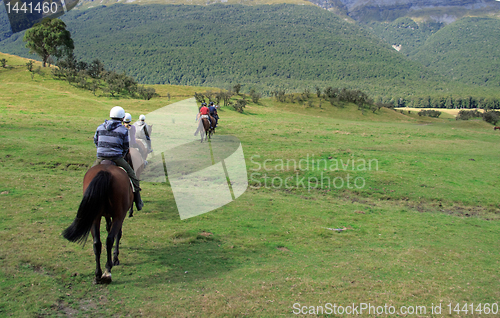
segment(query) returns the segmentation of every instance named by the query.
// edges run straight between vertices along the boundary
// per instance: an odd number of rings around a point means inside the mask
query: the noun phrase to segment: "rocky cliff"
[[[477,14],[482,15],[494,12],[500,12],[500,2],[493,0],[308,0],[325,9],[343,13],[357,20],[366,21],[376,20],[381,21],[393,20],[400,17],[410,15],[426,15],[430,17],[434,20],[445,19],[449,16],[448,20],[453,20],[453,16],[461,16],[471,14]]]

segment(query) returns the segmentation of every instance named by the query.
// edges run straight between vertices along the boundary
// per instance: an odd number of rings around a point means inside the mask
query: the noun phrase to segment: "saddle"
[[[117,165],[114,161],[108,160],[104,160],[99,164],[106,165],[112,165],[117,166]],[[124,170],[123,167],[122,169]]]
[[[100,164],[103,165],[111,165],[116,166],[124,171],[128,175],[127,171],[122,167],[118,166],[114,161],[105,159],[106,160],[102,160]],[[128,151],[124,157],[125,161],[130,165],[132,169],[134,169],[130,153],[130,151]],[[134,187],[131,179],[129,177],[129,181],[132,188],[135,193],[135,189]]]

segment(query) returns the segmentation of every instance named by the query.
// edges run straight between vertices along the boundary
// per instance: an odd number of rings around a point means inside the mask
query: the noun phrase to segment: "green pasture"
[[[142,183],[145,209],[124,222],[119,266],[112,268],[113,282],[107,286],[93,284],[94,262],[91,240],[83,247],[66,241],[60,234],[72,222],[81,199],[82,178],[96,156],[92,138],[96,127],[106,118],[112,106],[119,105],[137,117],[206,89],[169,86],[155,87],[161,96],[148,101],[97,96],[51,78],[49,70],[32,78],[24,66],[26,60],[1,54],[8,59],[10,67],[0,70],[0,317],[293,317],[296,304],[311,313],[327,303],[342,305],[369,303],[374,306],[426,306],[426,312],[405,317],[477,317],[479,312],[448,312],[448,305],[465,304],[497,304],[500,298],[500,281],[498,240],[500,211],[498,200],[499,149],[500,133],[482,121],[457,121],[450,117],[434,119],[387,109],[363,112],[348,103],[335,105],[313,98],[313,107],[296,103],[279,103],[269,98],[247,106],[241,115],[228,107],[221,108],[219,135],[236,135],[241,141],[247,165],[249,188],[238,200],[211,212],[181,222],[169,183]],[[343,187],[315,183],[322,178],[344,181]],[[431,314],[431,306],[442,305],[442,314]],[[287,177],[292,187],[279,186]],[[358,180],[358,186],[345,184],[349,180]],[[359,317],[375,317],[365,312]]]

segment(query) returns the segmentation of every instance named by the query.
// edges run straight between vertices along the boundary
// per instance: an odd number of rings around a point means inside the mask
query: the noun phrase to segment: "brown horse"
[[[113,165],[100,164],[89,169],[85,175],[83,188],[84,194],[77,213],[76,217],[71,225],[63,232],[63,236],[70,241],[75,242],[85,243],[90,231],[93,237],[93,246],[96,264],[95,277],[95,283],[100,284],[107,284],[111,282],[111,270],[114,265],[119,265],[119,242],[122,235],[122,225],[127,212],[132,206],[134,197],[132,187],[127,173],[122,169]],[[108,233],[106,244],[107,254],[106,271],[103,275],[100,264],[100,257],[102,248],[102,244],[100,238],[100,225],[102,216],[106,218],[106,229]],[[112,261],[111,255],[111,251],[116,240],[116,243]]]
[[[215,128],[211,128],[209,122],[207,118],[201,118],[201,120],[199,120],[199,124],[197,129],[194,135],[196,136],[198,132],[200,132],[201,140],[202,143],[205,136],[205,141],[206,141],[211,138],[211,137],[215,132]],[[210,117],[211,123],[215,125],[215,120],[216,119],[211,116]]]
[[[494,130],[498,130],[496,129],[500,130],[500,127],[498,126],[496,126],[495,125]]]

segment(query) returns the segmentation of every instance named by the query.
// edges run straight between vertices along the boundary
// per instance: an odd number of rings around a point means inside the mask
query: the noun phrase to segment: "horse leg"
[[[102,271],[100,264],[100,257],[102,249],[102,244],[100,238],[100,218],[97,219],[99,220],[95,220],[93,225],[92,226],[91,231],[93,238],[93,246],[95,257],[96,264],[95,277],[95,281],[96,285],[101,283]]]
[[[105,216],[107,217],[105,217],[106,223],[106,231],[109,233],[111,225],[111,221],[110,217]]]
[[[113,266],[112,257],[112,251],[114,242],[116,239],[121,228],[123,222],[124,221],[119,219],[115,219],[112,223],[110,231],[108,234],[106,241],[107,257],[106,267],[106,271],[103,275],[101,279],[107,283],[111,283],[112,279],[111,278],[111,270]]]
[[[115,246],[113,254],[113,266],[116,266],[120,264],[118,257],[119,253],[119,243],[122,236],[122,230],[120,227],[120,229],[117,236],[116,237]]]

